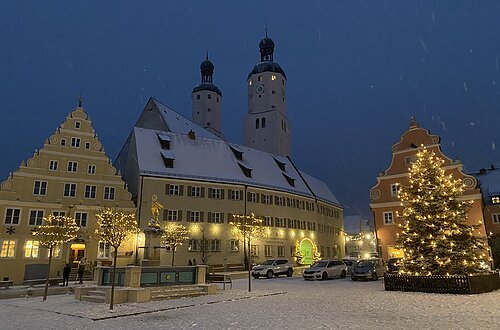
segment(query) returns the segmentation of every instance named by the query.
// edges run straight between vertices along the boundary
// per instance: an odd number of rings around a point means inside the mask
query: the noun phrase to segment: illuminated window
[[[41,225],[43,221],[44,211],[42,210],[32,210],[30,211],[29,224],[31,226],[37,226]]]
[[[265,245],[264,248],[265,256],[267,257],[271,257],[272,255],[272,246],[270,245]]]
[[[14,258],[15,256],[16,241],[14,240],[3,240],[1,244],[0,257],[1,258]]]
[[[494,196],[496,197],[491,197],[491,203],[494,204],[499,204],[500,202],[500,197],[498,196]]]
[[[249,86],[252,86],[252,80],[249,81]]]
[[[272,75],[271,78],[272,81],[276,80],[276,76],[274,75]]]
[[[239,240],[233,240],[235,239],[231,240],[230,241],[230,252],[238,252],[239,250]]]
[[[262,76],[258,76],[258,81],[262,81]]]
[[[383,213],[384,223],[385,225],[389,225],[394,224],[393,214],[392,210],[391,212],[385,212]]]
[[[57,246],[53,248],[52,253],[52,258],[59,258],[61,255],[61,246]],[[50,252],[48,248],[47,250],[47,258],[49,258],[49,257]]]
[[[258,246],[256,245],[251,245],[250,249],[251,255],[252,256],[256,257],[257,255],[258,257]]]
[[[492,214],[492,219],[494,224],[500,224],[500,214]]]
[[[100,258],[110,258],[111,254],[111,246],[109,243],[102,241],[100,241],[98,247],[98,253],[97,257]]]
[[[24,254],[25,258],[38,258],[39,254],[39,241],[31,240],[27,240],[25,245],[25,249]]]

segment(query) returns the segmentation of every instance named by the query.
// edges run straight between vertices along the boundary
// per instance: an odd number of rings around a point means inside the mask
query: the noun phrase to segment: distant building
[[[483,199],[484,207],[484,222],[489,238],[489,243],[491,250],[493,261],[496,268],[500,267],[500,170],[496,167],[492,165],[489,169],[482,169],[477,173],[473,175],[478,179]]]
[[[440,137],[436,135],[431,135],[429,131],[420,127],[416,120],[412,119],[408,128],[401,137],[399,142],[392,146],[392,160],[388,169],[380,173],[377,179],[377,183],[370,191],[370,207],[374,216],[376,234],[379,242],[378,248],[383,258],[402,257],[404,253],[396,248],[397,233],[401,230],[398,226],[403,223],[397,214],[402,212],[401,202],[397,197],[399,185],[407,183],[410,164],[416,159],[416,155],[423,145],[430,151],[434,152],[437,156],[444,160],[444,168],[447,175],[451,174],[454,178],[462,180],[465,185],[464,199],[475,201],[468,214],[468,223],[475,224],[482,223],[483,217],[481,195],[476,178],[463,172],[463,165],[458,161],[454,161],[442,153],[440,143]],[[485,226],[481,224],[480,233],[485,236]]]
[[[40,247],[39,242],[33,239],[31,232],[34,227],[42,224],[42,218],[50,214],[71,216],[75,218],[80,230],[76,239],[57,248],[54,252],[53,264],[50,276],[62,278],[62,269],[67,261],[75,268],[81,258],[85,256],[90,266],[99,263],[110,263],[112,248],[106,243],[97,241],[90,236],[95,220],[95,212],[103,207],[114,207],[134,211],[135,209],[128,191],[118,172],[105,154],[103,147],[91,125],[90,119],[80,106],[69,114],[65,121],[45,142],[41,150],[36,150],[31,158],[21,164],[18,170],[11,174],[0,184],[0,213],[3,217],[0,223],[0,278],[8,277],[16,284],[22,283],[24,278],[36,275],[24,271],[29,268],[36,273],[37,265],[46,264],[48,260],[48,251]],[[135,257],[135,240],[123,246],[118,253],[119,264],[123,265],[133,262]]]
[[[368,220],[362,215],[352,215],[350,216],[345,216],[344,219],[345,243],[345,256],[358,259],[371,257],[375,253],[377,252],[377,247],[375,234],[373,226],[370,220]]]
[[[253,261],[281,257],[288,258],[302,264],[311,264],[316,257],[340,257],[344,254],[343,207],[325,183],[299,170],[290,157],[289,124],[285,114],[285,73],[273,59],[274,42],[266,36],[260,43],[261,63],[257,64],[248,77],[249,109],[245,122],[245,146],[222,140],[223,134],[219,128],[222,93],[213,83],[214,65],[206,58],[201,65],[202,83],[193,89],[193,121],[189,120],[155,99],[149,100],[115,162],[128,186],[138,209],[141,229],[146,229],[150,218],[151,195],[157,195],[159,202],[164,206],[162,227],[174,222],[181,223],[189,227],[191,239],[176,250],[176,265],[186,265],[189,259],[203,260],[212,265],[232,264],[239,265],[244,263],[242,238],[235,233],[230,224],[234,215],[254,214],[263,219],[267,230],[266,237],[252,241],[250,250]],[[171,253],[145,253],[152,243],[146,241],[143,259],[167,265],[170,261]]]

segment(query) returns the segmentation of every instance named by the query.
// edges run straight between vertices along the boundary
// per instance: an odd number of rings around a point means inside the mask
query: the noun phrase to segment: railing
[[[448,276],[442,275],[424,276],[420,276],[393,274],[386,274],[384,278],[385,291],[404,291],[419,292],[440,293],[471,294],[488,292],[500,289],[500,278],[497,272],[492,273],[469,275],[456,275]]]

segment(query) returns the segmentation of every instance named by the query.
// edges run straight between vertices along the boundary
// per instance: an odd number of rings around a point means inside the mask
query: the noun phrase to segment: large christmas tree
[[[486,258],[485,240],[478,231],[479,225],[472,225],[466,222],[469,209],[474,201],[461,199],[464,189],[464,185],[460,179],[453,179],[451,175],[446,176],[443,167],[444,161],[436,156],[434,152],[428,150],[424,147],[417,155],[416,161],[411,165],[408,184],[400,187],[399,196],[402,202],[403,211],[401,215],[403,221],[402,230],[398,241],[404,252],[404,268],[402,272],[413,275],[452,275],[478,273],[484,271],[483,266]]]

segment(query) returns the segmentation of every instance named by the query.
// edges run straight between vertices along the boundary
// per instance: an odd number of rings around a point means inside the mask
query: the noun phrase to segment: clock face
[[[264,93],[264,87],[263,85],[260,85],[256,86],[256,92],[257,94],[261,94]]]

